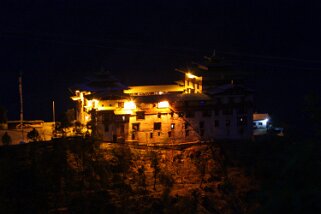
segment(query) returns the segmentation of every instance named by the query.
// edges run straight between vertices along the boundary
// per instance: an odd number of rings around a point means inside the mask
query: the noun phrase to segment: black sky
[[[290,104],[296,101],[298,93],[302,97],[306,92],[319,90],[317,75],[321,66],[321,26],[321,3],[317,1],[284,1],[280,0],[262,1],[244,0],[180,1],[176,0],[168,1],[68,1],[64,0],[48,1],[22,1],[13,0],[0,2],[0,70],[2,82],[0,86],[0,104],[8,109],[9,119],[18,119],[19,104],[17,79],[19,72],[23,72],[26,119],[51,119],[51,101],[56,100],[58,111],[62,112],[70,105],[67,88],[80,80],[79,75],[92,73],[99,70],[102,66],[129,84],[162,83],[168,80],[175,80],[178,76],[174,69],[192,61],[201,60],[204,55],[210,55],[214,49],[219,54],[227,54],[245,61],[253,70],[253,64],[259,75],[254,76],[250,82],[257,92],[258,108],[277,114],[286,114]],[[298,111],[293,111],[289,117],[293,117]],[[279,107],[270,103],[279,103]]]

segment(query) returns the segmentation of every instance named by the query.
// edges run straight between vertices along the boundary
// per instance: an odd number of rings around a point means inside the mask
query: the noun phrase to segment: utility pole
[[[55,101],[52,101],[52,112],[53,116],[54,130],[56,130],[56,125],[55,112]]]
[[[20,71],[19,82],[19,87],[20,103],[20,121],[21,137],[21,141],[23,144],[24,140],[24,136],[23,123],[23,100],[22,85],[22,74]]]

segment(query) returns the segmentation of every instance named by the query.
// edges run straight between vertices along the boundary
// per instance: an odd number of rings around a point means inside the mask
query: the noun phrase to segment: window
[[[232,108],[227,108],[229,107],[223,109],[223,114],[226,115],[231,115],[233,112]]]
[[[162,135],[160,134],[162,133],[158,132],[158,136]]]
[[[174,112],[172,112],[170,113],[171,117],[172,119],[174,115]]]
[[[219,120],[215,120],[214,122],[214,126],[217,127],[219,127]]]
[[[203,111],[202,114],[203,117],[211,117],[211,111]]]
[[[171,128],[172,130],[175,129],[175,123],[171,123]]]
[[[226,120],[226,127],[229,127],[231,123],[231,121],[230,120]]]
[[[153,138],[153,133],[150,133],[150,138]]]
[[[200,121],[199,123],[199,127],[200,129],[204,129],[204,121]]]
[[[109,124],[108,123],[104,123],[104,128],[105,132],[109,132]]]
[[[124,108],[124,102],[118,102],[118,107]]]
[[[168,132],[168,137],[171,137],[171,131]]]
[[[189,130],[185,130],[185,135],[186,137],[189,136]]]
[[[220,112],[220,110],[219,109],[215,109],[214,112],[215,115],[218,116]]]
[[[135,135],[136,134],[132,133],[131,138],[133,140],[135,140]]]
[[[190,123],[189,122],[185,122],[185,129],[188,129],[190,125]]]
[[[261,122],[257,123],[261,126],[264,124]]]
[[[192,111],[188,111],[190,112],[186,112],[186,118],[193,118],[194,116],[194,112]]]
[[[140,129],[140,123],[133,123],[132,126],[132,130],[135,131],[139,131]]]
[[[154,122],[154,130],[161,130],[161,123],[160,122],[156,122],[155,124]]]
[[[158,113],[158,118],[161,118],[161,113]]]
[[[136,119],[145,119],[145,112],[143,111],[137,111],[136,114]]]

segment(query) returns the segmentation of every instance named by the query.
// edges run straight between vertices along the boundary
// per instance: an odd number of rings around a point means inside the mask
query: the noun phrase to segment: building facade
[[[208,141],[223,139],[250,139],[252,135],[252,93],[245,88],[237,85],[229,84],[218,87],[206,93],[203,92],[203,78],[189,72],[185,72],[183,81],[170,85],[159,85],[133,86],[117,88],[105,90],[75,90],[75,94],[71,97],[77,104],[77,120],[83,124],[91,124],[92,131],[97,137],[103,141],[114,142],[133,142],[147,144],[173,144],[189,142]]]

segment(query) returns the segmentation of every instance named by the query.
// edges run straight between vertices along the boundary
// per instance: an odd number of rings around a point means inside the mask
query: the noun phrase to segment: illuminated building
[[[240,86],[229,84],[218,87],[205,93],[203,91],[203,80],[202,76],[197,75],[191,71],[185,71],[183,80],[171,85],[163,85],[125,86],[119,83],[112,77],[109,74],[105,76],[90,82],[84,87],[78,87],[72,99],[77,102],[77,120],[83,124],[91,124],[95,129],[95,135],[103,141],[114,142],[121,142],[149,144],[179,143],[205,141],[212,141],[216,139],[249,139],[252,134],[252,113],[251,109],[252,97],[251,92]],[[105,83],[105,88],[92,86],[103,85]]]

